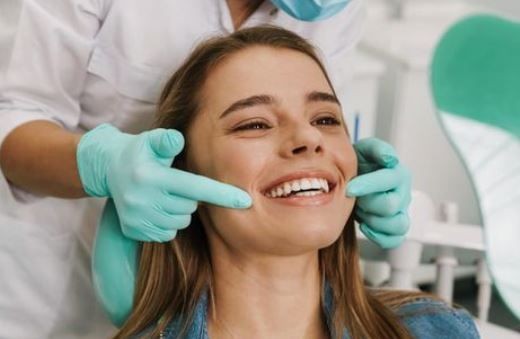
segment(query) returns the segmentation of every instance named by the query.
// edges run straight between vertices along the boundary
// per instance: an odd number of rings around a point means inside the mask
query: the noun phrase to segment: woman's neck
[[[229,338],[328,338],[328,332],[323,316],[320,299],[321,287],[317,253],[291,258],[272,257],[268,258],[245,258],[236,253],[218,250],[219,255],[212,260],[214,277],[215,314],[210,307],[208,319],[209,329],[211,339]]]

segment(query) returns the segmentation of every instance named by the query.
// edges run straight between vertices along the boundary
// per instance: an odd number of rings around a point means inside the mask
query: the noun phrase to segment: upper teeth
[[[326,179],[318,178],[302,178],[282,183],[271,189],[267,194],[267,196],[275,198],[278,197],[287,196],[294,192],[298,192],[304,190],[320,190],[324,192],[329,192],[329,187],[328,183]]]

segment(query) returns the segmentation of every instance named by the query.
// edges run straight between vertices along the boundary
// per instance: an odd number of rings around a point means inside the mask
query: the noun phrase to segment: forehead
[[[202,89],[205,99],[217,99],[221,97],[239,99],[245,96],[255,95],[260,93],[271,94],[275,96],[306,93],[313,91],[332,91],[325,75],[316,61],[309,56],[301,52],[284,48],[276,48],[265,46],[253,46],[235,53],[218,64],[208,75]]]

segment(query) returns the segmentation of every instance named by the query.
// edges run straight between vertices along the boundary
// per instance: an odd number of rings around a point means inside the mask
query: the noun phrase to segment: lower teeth
[[[317,195],[322,194],[322,191],[301,191],[303,192],[299,192],[292,194],[295,196],[313,196]]]

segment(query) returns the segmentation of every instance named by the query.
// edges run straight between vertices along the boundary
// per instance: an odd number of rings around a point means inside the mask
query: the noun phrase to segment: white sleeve
[[[23,0],[20,4],[21,8],[16,30],[12,38],[12,46],[8,52],[6,63],[2,68],[6,71],[0,76],[0,146],[7,135],[15,128],[24,123],[35,120],[45,120],[54,122],[69,129],[77,127],[80,113],[79,100],[87,73],[87,63],[93,47],[95,35],[98,31],[107,6],[105,0]]]
[[[21,10],[11,49],[5,67],[5,72],[0,79],[0,146],[8,133],[21,124],[30,121],[40,119],[52,121],[71,129],[76,127],[79,121],[80,109],[78,101],[83,88],[88,60],[92,50],[95,36],[100,26],[103,9],[102,0],[22,0]]]
[[[344,14],[341,17],[335,18],[333,25],[339,27],[334,30],[336,39],[334,44],[332,45],[336,47],[329,51],[332,57],[339,57],[349,51],[354,49],[362,37],[366,16],[366,0],[351,0],[346,9]]]

